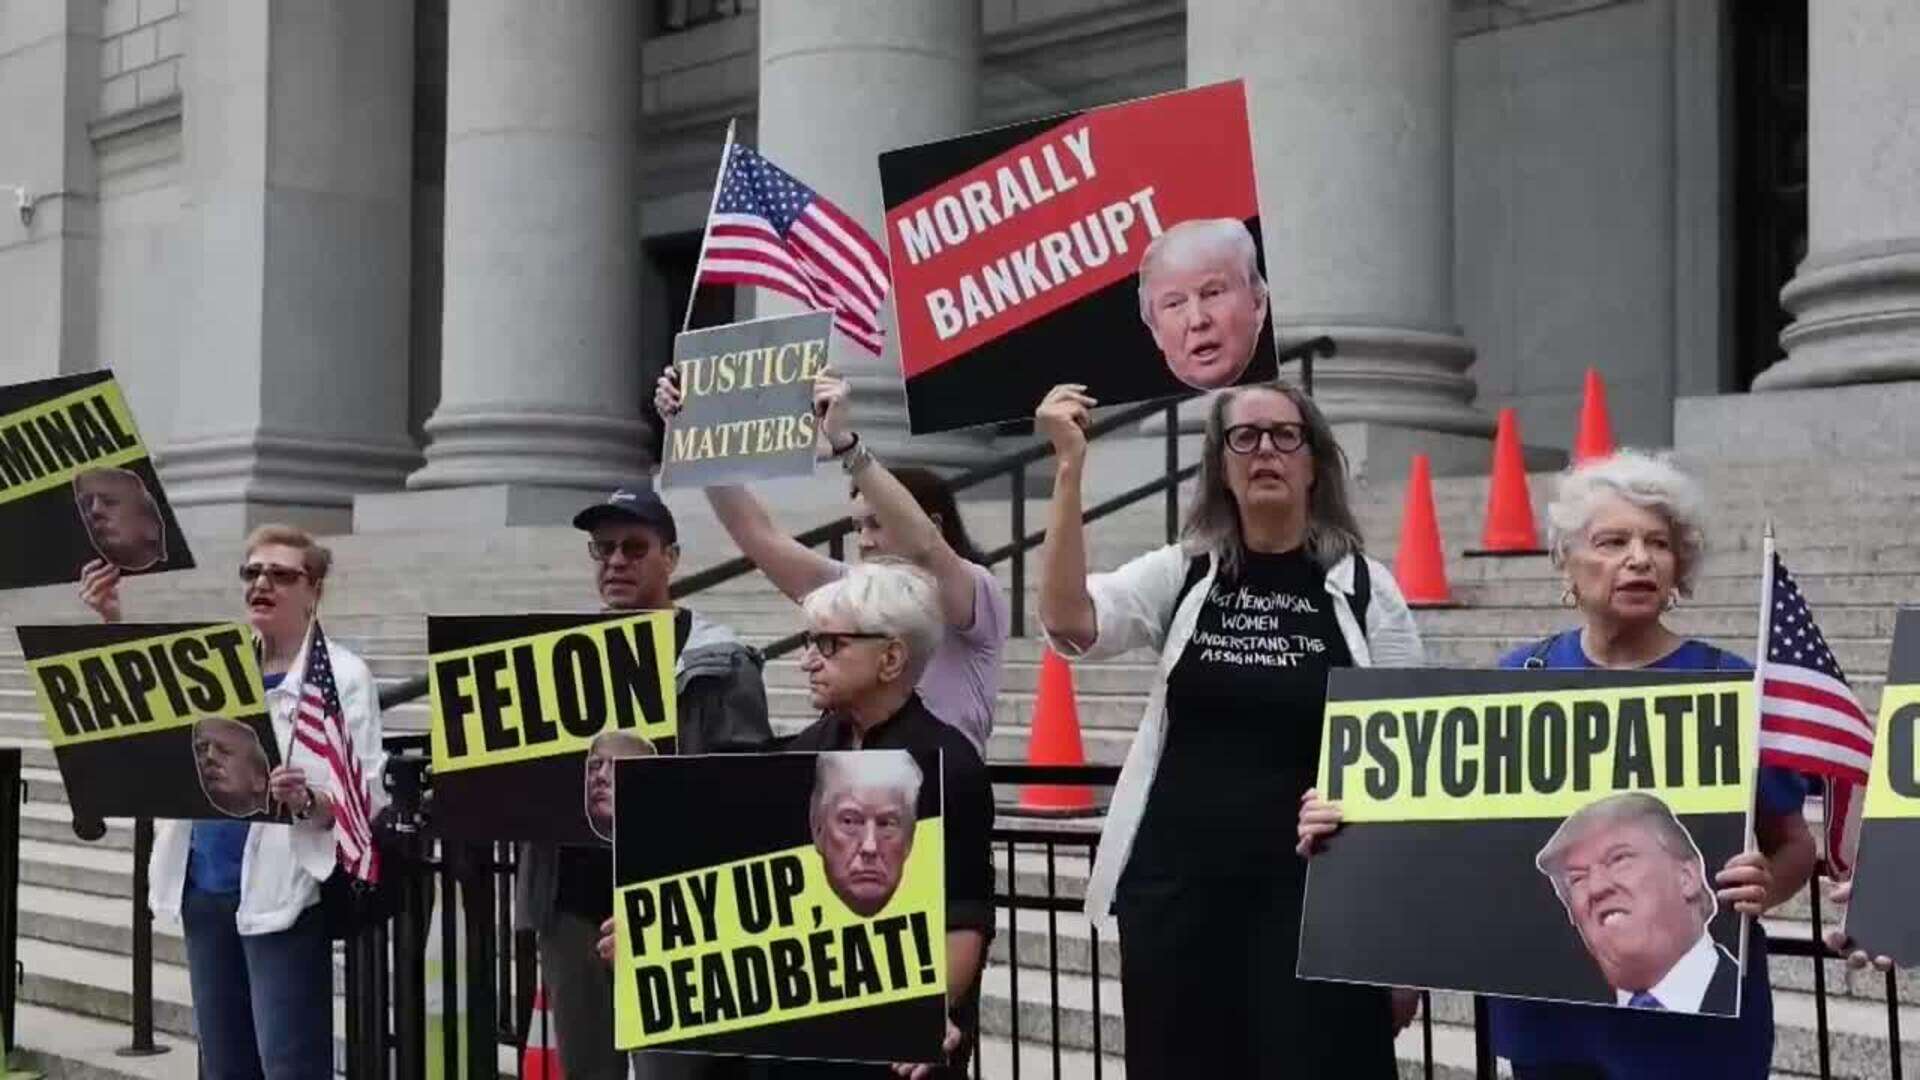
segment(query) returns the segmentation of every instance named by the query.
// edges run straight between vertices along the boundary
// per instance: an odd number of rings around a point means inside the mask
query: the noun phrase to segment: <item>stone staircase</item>
[[[191,1076],[191,1018],[180,939],[163,927],[156,936],[156,1020],[164,1040],[182,1048],[155,1060],[117,1059],[129,1015],[131,827],[112,821],[105,839],[90,845],[75,841],[51,753],[44,741],[15,639],[0,634],[0,744],[24,747],[29,789],[22,830],[21,957],[26,970],[17,1036],[36,1065],[57,1076]],[[1870,708],[1877,704],[1896,607],[1920,596],[1920,544],[1906,532],[1920,505],[1920,466],[1891,462],[1839,466],[1701,467],[1713,506],[1708,524],[1712,551],[1696,594],[1672,615],[1673,626],[1746,656],[1753,654],[1761,523],[1774,520],[1780,546],[1840,659]],[[568,529],[514,529],[481,534],[408,533],[339,537],[334,542],[338,568],[325,605],[328,633],[364,656],[384,683],[418,674],[424,666],[424,613],[588,609],[593,601],[582,537]],[[1003,913],[982,1002],[987,1076],[1009,1076],[1016,1051],[1022,1075],[1052,1075],[1049,1033],[1059,1026],[1062,1075],[1092,1076],[1097,1046],[1102,1075],[1123,1077],[1118,949],[1112,933],[1095,934],[1081,914]],[[1419,613],[1430,661],[1436,665],[1485,666],[1504,650],[1575,621],[1559,603],[1560,581],[1545,559],[1478,560],[1453,557],[1448,567],[1459,608]],[[1074,670],[1088,759],[1115,764],[1124,758],[1152,672],[1152,657],[1138,655]],[[1883,983],[1830,964],[1827,968],[1834,1075],[1852,1079],[1887,1075]],[[127,619],[225,618],[236,612],[235,545],[198,549],[204,570],[131,581],[126,588]],[[1780,1076],[1817,1076],[1811,962],[1778,958],[1773,964]],[[691,603],[763,644],[800,628],[797,611],[755,574],[702,594]],[[1039,645],[1025,636],[1011,641],[990,758],[1023,759],[1039,670]],[[1152,499],[1104,520],[1089,533],[1092,564],[1106,568],[1161,542],[1164,510]],[[1437,994],[1433,1002],[1438,1076],[1471,1075],[1471,1009],[1460,995]],[[1435,499],[1450,553],[1475,543],[1486,481],[1462,478],[1439,481]],[[798,530],[840,512],[838,484],[826,479],[779,485],[767,498],[784,525]],[[1159,470],[1159,445],[1098,446],[1089,503]],[[684,572],[729,559],[735,552],[711,523],[698,495],[670,497],[681,516]],[[0,625],[87,619],[69,588],[0,594]],[[1357,508],[1373,551],[1390,555],[1397,541],[1402,489],[1386,484],[1357,492]],[[795,657],[771,661],[766,675],[777,729],[794,730],[810,719]],[[1050,868],[1043,850],[1022,845],[1009,872],[1004,848],[997,853],[1002,887],[1044,893]],[[1010,514],[1005,501],[988,499],[965,511],[977,542],[991,547],[1007,538]],[[1088,868],[1082,848],[1062,847],[1052,861],[1054,884],[1062,895],[1079,896]],[[1806,938],[1810,931],[1804,894],[1769,920],[1778,936]],[[423,730],[426,707],[417,702],[389,712],[388,730]],[[1418,1025],[1399,1044],[1406,1072],[1416,1076],[1420,1045]],[[1920,1033],[1920,1007],[1901,1008],[1902,1031]],[[1057,1011],[1046,964],[1055,949],[1060,959]],[[1901,973],[1900,1000],[1920,1003],[1920,986]],[[1901,1047],[1907,1069],[1920,1069],[1920,1041]],[[1032,500],[1024,515],[1032,527],[1044,521],[1044,501]],[[1543,506],[1551,477],[1533,477],[1536,510]]]

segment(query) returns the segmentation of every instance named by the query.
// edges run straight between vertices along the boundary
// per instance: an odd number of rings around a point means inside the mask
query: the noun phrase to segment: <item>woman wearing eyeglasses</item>
[[[1119,920],[1128,1073],[1135,1080],[1180,1076],[1205,1059],[1213,1076],[1366,1079],[1396,1075],[1392,1036],[1413,1017],[1414,995],[1294,979],[1305,863],[1293,850],[1299,799],[1311,784],[1317,761],[1327,673],[1331,667],[1420,664],[1423,648],[1407,606],[1387,567],[1366,557],[1346,493],[1346,458],[1314,401],[1289,385],[1269,384],[1221,392],[1210,403],[1200,475],[1179,543],[1144,554],[1108,573],[1088,574],[1081,491],[1091,399],[1080,385],[1057,385],[1038,406],[1035,423],[1057,452],[1055,485],[1041,568],[1040,616],[1052,645],[1068,658],[1106,658],[1144,647],[1159,653],[1158,677],[1118,782],[1087,890],[1087,915]]]
[[[183,924],[202,1075],[210,1080],[236,1078],[331,1078],[333,1056],[331,947],[319,904],[321,883],[336,871],[335,793],[329,768],[294,737],[294,718],[305,680],[307,637],[322,594],[332,554],[301,529],[267,524],[247,537],[240,573],[247,619],[255,631],[267,700],[283,763],[269,774],[268,794],[287,825],[223,820],[158,820],[150,865],[150,905],[157,918]],[[363,660],[329,640],[326,645],[340,704],[363,775],[378,778],[385,763],[376,683]],[[84,568],[80,597],[107,622],[120,621],[119,569],[101,559]],[[373,782],[370,794],[376,814],[386,801],[382,786]]]

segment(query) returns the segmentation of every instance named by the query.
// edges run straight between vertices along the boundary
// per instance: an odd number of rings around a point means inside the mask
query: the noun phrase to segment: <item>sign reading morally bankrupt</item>
[[[1341,805],[1348,826],[1309,864],[1299,964],[1300,976],[1671,1011],[1737,1016],[1745,918],[1718,903],[1713,876],[1749,842],[1756,762],[1752,677],[1747,673],[1341,669],[1330,674],[1319,782],[1323,796]],[[1445,903],[1445,920],[1406,918],[1408,888]]]
[[[924,433],[1030,416],[1044,393],[1056,383],[1081,383],[1104,405],[1174,396],[1276,377],[1277,370],[1261,250],[1261,230],[1244,89],[1235,82],[1172,93],[889,152],[880,161],[899,340],[912,432]]]

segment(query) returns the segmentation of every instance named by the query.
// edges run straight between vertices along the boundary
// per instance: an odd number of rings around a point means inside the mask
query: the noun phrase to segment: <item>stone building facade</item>
[[[107,366],[119,372],[189,528],[225,534],[265,517],[293,517],[330,530],[527,523],[645,468],[648,388],[680,320],[725,124],[876,229],[881,214],[875,156],[884,149],[1069,109],[1238,76],[1249,84],[1276,317],[1283,335],[1331,332],[1343,351],[1319,372],[1320,395],[1363,447],[1424,446],[1461,463],[1480,459],[1497,408],[1517,405],[1529,444],[1565,447],[1584,369],[1605,373],[1621,439],[1714,454],[1896,454],[1920,448],[1920,140],[1920,6],[1908,0],[529,0],[0,0],[0,382]],[[987,436],[905,441],[896,370],[836,349],[897,453],[957,465],[991,452]]]

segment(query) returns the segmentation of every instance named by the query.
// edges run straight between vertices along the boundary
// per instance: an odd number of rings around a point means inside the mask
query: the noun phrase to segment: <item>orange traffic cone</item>
[[[1597,370],[1590,368],[1586,372],[1583,397],[1572,455],[1573,465],[1578,466],[1591,460],[1608,457],[1614,453],[1615,445],[1608,412],[1604,384]]]
[[[1543,554],[1531,506],[1516,411],[1509,407],[1500,410],[1493,452],[1493,461],[1481,549],[1465,552],[1469,556]]]
[[[1404,506],[1402,532],[1394,566],[1394,575],[1409,605],[1413,607],[1443,607],[1454,605],[1445,571],[1443,550],[1432,493],[1429,458],[1423,453],[1413,457]]]
[[[1028,763],[1032,765],[1059,766],[1085,764],[1084,753],[1071,670],[1064,660],[1050,648],[1045,647],[1030,735]],[[1036,784],[1023,787],[1019,805],[1022,811],[1048,815],[1066,815],[1090,812],[1094,804],[1091,788],[1083,785]]]
[[[532,1016],[523,1052],[521,1080],[563,1080],[564,1075],[558,1051],[558,1039],[545,998],[544,983],[536,987]]]

